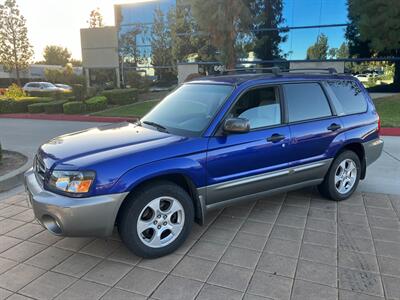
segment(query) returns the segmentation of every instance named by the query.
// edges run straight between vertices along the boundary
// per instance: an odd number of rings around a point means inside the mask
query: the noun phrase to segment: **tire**
[[[341,201],[346,199],[350,197],[356,189],[358,185],[360,179],[361,169],[361,165],[360,160],[358,156],[354,151],[346,150],[338,155],[333,162],[328,172],[325,177],[323,182],[318,186],[319,191],[323,196],[336,201]],[[353,171],[350,172],[348,171],[354,167]],[[345,172],[340,172],[345,169]]]
[[[139,256],[147,258],[154,258],[166,255],[174,251],[181,246],[188,236],[193,225],[194,217],[194,208],[192,200],[186,191],[176,184],[166,181],[158,181],[144,186],[134,194],[132,198],[128,199],[126,204],[121,207],[122,211],[117,225],[122,240],[131,251]]]

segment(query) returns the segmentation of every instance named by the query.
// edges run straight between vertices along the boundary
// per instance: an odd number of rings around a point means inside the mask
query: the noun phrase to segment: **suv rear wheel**
[[[142,257],[153,258],[163,256],[174,251],[185,241],[191,230],[194,218],[194,212],[193,203],[186,191],[177,185],[166,181],[152,183],[144,187],[124,206],[121,217],[118,223],[118,229],[122,239],[129,249],[137,255]]]
[[[319,190],[322,195],[331,199],[338,201],[344,200],[350,197],[356,189],[358,185],[360,177],[361,169],[361,165],[360,160],[357,154],[352,151],[344,151],[334,160],[324,180],[318,187]]]

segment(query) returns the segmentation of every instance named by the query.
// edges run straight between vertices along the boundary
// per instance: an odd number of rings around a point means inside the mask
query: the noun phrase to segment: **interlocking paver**
[[[73,285],[68,288],[61,294],[54,299],[60,300],[63,299],[68,300],[73,299],[88,300],[92,300],[99,299],[106,293],[109,288],[106,286],[102,285],[92,282],[81,280],[77,280]]]
[[[117,283],[116,287],[129,291],[143,295],[148,296],[152,293],[167,275],[164,273],[138,267],[136,267],[131,271],[120,281]]]
[[[267,272],[275,275],[279,275],[294,278],[294,276],[297,264],[297,259],[264,252],[261,257],[259,261],[257,266],[257,270]]]
[[[216,262],[194,257],[187,256],[182,259],[172,272],[172,274],[179,276],[197,280],[205,282],[213,270],[216,264]]]
[[[31,266],[23,264],[19,264],[11,269],[0,275],[0,287],[16,292],[17,291],[41,275],[46,272],[45,271],[36,267]]]
[[[73,254],[73,252],[66,250],[53,247],[49,247],[27,260],[26,263],[34,266],[48,270],[49,270],[57,265]]]
[[[400,299],[400,278],[396,277],[382,276],[383,283],[385,291],[386,296],[390,299]]]
[[[275,275],[256,271],[253,276],[250,283],[248,290],[249,293],[270,298],[277,299],[290,299],[290,292],[293,284],[293,280],[285,277]]]
[[[77,253],[73,255],[60,264],[53,268],[53,271],[76,277],[81,277],[85,274],[101,261],[100,258],[84,254]]]
[[[327,300],[333,300],[338,299],[337,290],[334,288],[314,283],[301,280],[296,280],[293,288],[292,299],[297,300],[318,300],[322,299]]]
[[[184,300],[188,299],[194,299],[197,294],[200,290],[203,284],[200,282],[191,279],[183,278],[171,275],[169,275],[152,295],[153,298],[163,300],[173,300],[180,299]]]
[[[383,289],[381,279],[379,275],[375,273],[365,272],[366,271],[353,270],[345,268],[339,268],[339,288],[362,293],[379,296],[384,296]]]
[[[154,259],[145,259],[141,260],[138,266],[150,269],[167,273],[169,273],[182,258],[182,255],[174,254],[169,254],[169,255]]]
[[[113,286],[129,272],[133,266],[117,262],[109,261],[105,260],[97,265],[84,276],[83,278],[87,280],[92,281],[106,285]]]
[[[101,299],[104,300],[127,300],[125,299],[134,300],[146,300],[147,298],[145,296],[126,291],[120,289],[114,288],[113,288],[107,292]]]
[[[76,280],[75,278],[65,275],[52,272],[47,272],[23,288],[20,292],[22,294],[32,298],[39,299],[43,300],[52,299],[62,292],[65,289],[75,282]]]
[[[245,291],[249,281],[251,279],[252,271],[248,269],[240,267],[219,263],[216,267],[213,272],[210,276],[207,282],[211,284],[220,286],[240,291]]]
[[[199,300],[207,300],[224,299],[237,300],[241,300],[243,295],[243,293],[229,289],[221,287],[208,284],[205,284],[202,289],[197,298],[195,299]]]
[[[221,262],[242,267],[253,269],[255,268],[259,258],[261,254],[261,252],[253,250],[235,247],[234,246],[230,246],[226,251],[222,258],[221,257]]]
[[[400,197],[381,194],[357,193],[346,201],[335,202],[322,199],[312,188],[299,191],[267,197],[261,200],[210,212],[203,226],[195,225],[187,241],[176,251],[168,256],[152,260],[138,258],[123,245],[116,230],[109,239],[79,238],[65,238],[52,235],[33,220],[33,211],[26,205],[24,194],[0,201],[0,299],[14,300],[31,299],[147,299],[243,299],[247,300],[278,299],[325,299],[360,300],[397,299],[400,291]]]
[[[17,261],[18,262],[22,262],[33,256],[37,253],[41,251],[46,248],[44,245],[31,242],[27,241],[22,241],[24,242],[20,243],[13,247],[1,253],[0,256],[6,258]]]

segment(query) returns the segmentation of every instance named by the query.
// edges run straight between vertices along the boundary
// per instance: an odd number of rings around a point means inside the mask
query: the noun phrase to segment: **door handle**
[[[335,131],[341,128],[341,126],[339,124],[333,123],[328,127],[326,128],[331,131]]]
[[[273,135],[267,138],[268,143],[269,142],[276,143],[286,138],[285,137],[284,135],[277,134],[273,134]]]

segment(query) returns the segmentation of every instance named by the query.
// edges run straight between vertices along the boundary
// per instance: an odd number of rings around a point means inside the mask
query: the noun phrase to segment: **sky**
[[[32,0],[17,0],[21,12],[27,20],[29,38],[34,48],[35,54],[34,61],[42,60],[43,49],[48,45],[59,45],[67,48],[71,51],[73,58],[81,59],[80,37],[80,28],[88,27],[87,21],[92,10],[98,7],[103,14],[105,25],[114,25],[114,4],[138,2],[143,0]],[[347,23],[346,0],[284,0],[283,14],[285,19],[285,26],[297,26],[342,23]],[[339,47],[343,40],[344,28],[330,28],[326,29],[293,30],[288,34],[286,43],[282,44],[283,53],[292,53],[288,58],[295,59],[303,59],[308,46],[314,43],[319,33],[324,33],[328,35],[330,47]],[[1,4],[5,0],[0,0]]]

